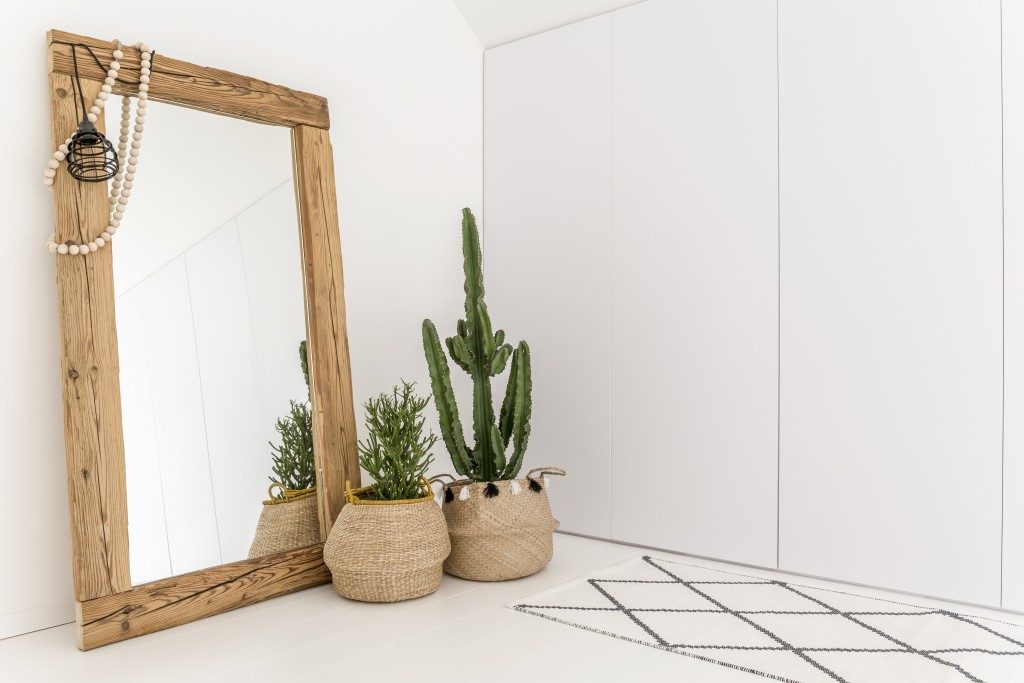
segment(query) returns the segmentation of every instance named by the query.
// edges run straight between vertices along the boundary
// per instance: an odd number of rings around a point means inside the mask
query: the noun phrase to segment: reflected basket
[[[297,490],[287,489],[279,483],[274,482],[268,489],[268,500],[264,501],[254,537],[248,555],[250,559],[313,545],[320,542],[320,535],[316,487]],[[274,489],[278,489],[281,495],[275,496]]]

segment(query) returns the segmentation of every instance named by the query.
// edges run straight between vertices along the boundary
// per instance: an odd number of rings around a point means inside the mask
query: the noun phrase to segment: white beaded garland
[[[140,72],[135,111],[135,123],[132,127],[131,97],[127,96],[122,97],[121,123],[118,150],[118,169],[111,183],[108,201],[112,210],[108,224],[98,238],[83,244],[57,244],[52,234],[45,247],[50,253],[64,255],[84,255],[95,252],[109,243],[118,230],[130,197],[143,133],[151,74],[152,52],[144,42],[134,44],[140,53]],[[91,122],[97,122],[114,87],[124,54],[120,41],[116,41],[106,76],[94,103],[87,113],[87,119]],[[65,161],[72,138],[68,137],[55,151],[44,172],[43,183],[51,188],[61,162]]]

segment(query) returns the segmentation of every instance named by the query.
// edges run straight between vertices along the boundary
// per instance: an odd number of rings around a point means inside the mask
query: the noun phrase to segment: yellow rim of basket
[[[353,490],[349,481],[346,481],[345,496],[348,503],[359,505],[398,505],[420,503],[434,499],[434,495],[433,490],[426,478],[420,477],[420,485],[424,495],[418,498],[402,500],[367,500],[358,498],[360,495],[372,490],[372,486],[361,487]]]
[[[316,494],[316,486],[305,489],[287,489],[284,485],[279,482],[273,482],[268,488],[268,500],[263,501],[263,505],[272,505],[288,503]],[[276,498],[273,492],[275,488],[279,489],[283,498]]]

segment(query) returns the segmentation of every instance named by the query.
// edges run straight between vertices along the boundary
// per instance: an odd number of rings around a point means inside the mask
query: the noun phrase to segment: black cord
[[[75,82],[77,86],[80,102],[82,107],[83,117],[86,116],[87,109],[85,105],[84,92],[82,86],[77,63],[76,47],[72,44],[72,57]]]
[[[91,47],[83,43],[73,43],[62,41],[51,41],[55,44],[66,45],[72,47],[72,57],[77,78],[77,63],[75,57],[75,48],[80,47],[86,50],[93,59],[101,71],[105,73],[109,70],[109,66],[104,66]],[[150,50],[151,69],[151,73],[155,73],[155,50]],[[118,79],[122,84],[138,86],[142,83],[138,81],[128,81],[119,77]],[[83,99],[83,108],[84,106],[84,97]],[[79,82],[79,89],[81,87]]]

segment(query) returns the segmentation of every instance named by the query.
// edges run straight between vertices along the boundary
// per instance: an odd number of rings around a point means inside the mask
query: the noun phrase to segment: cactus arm
[[[466,321],[470,330],[474,335],[478,331],[476,318],[478,313],[477,304],[483,302],[484,294],[484,285],[482,269],[482,254],[480,245],[479,234],[474,217],[468,208],[463,208],[462,233],[465,282],[464,284]]]
[[[471,373],[470,365],[472,361],[472,355],[463,338],[458,336],[450,337],[445,340],[449,353],[453,360],[467,373]]]
[[[513,364],[516,376],[515,385],[515,395],[512,425],[512,435],[513,453],[503,473],[501,478],[512,478],[516,476],[521,468],[530,433],[530,420],[532,408],[532,380],[529,347],[525,341],[521,341],[513,356]]]
[[[456,471],[463,476],[470,476],[471,464],[466,454],[467,450],[461,422],[458,413],[458,408],[451,385],[449,367],[435,325],[428,319],[423,321],[422,330],[424,350],[428,366],[435,403],[439,418],[440,427],[445,445],[451,456]]]
[[[492,401],[490,378],[485,369],[481,367],[482,362],[478,357],[475,361],[476,366],[473,372],[473,386],[474,404],[473,408],[474,434],[477,443],[473,450],[474,458],[479,465],[479,481],[493,481],[498,473],[494,466],[494,460],[492,456],[491,436],[495,420]]]
[[[508,360],[512,352],[512,347],[506,344],[498,348],[490,364],[489,372],[490,376],[496,376],[501,374],[504,370]]]
[[[519,354],[513,352],[512,357],[510,370],[503,402],[499,415],[499,432],[502,439],[502,443],[506,449],[511,439],[516,397],[516,386],[518,371],[518,367],[520,360]]]
[[[486,306],[482,300],[477,305],[477,317],[479,321],[480,335],[483,353],[482,360],[488,365],[491,363],[495,349],[494,337],[491,326],[490,318]]]
[[[307,394],[310,390],[308,356],[308,344],[306,340],[302,340],[299,345],[299,356],[301,369],[307,388]]]
[[[484,300],[484,285],[479,234],[474,217],[468,208],[463,210],[462,228],[465,284],[466,337],[472,357],[469,370],[473,380],[473,430],[475,441],[473,456],[479,467],[476,473],[478,480],[491,481],[500,473],[496,470],[491,442],[492,430],[495,420],[492,402],[489,370],[491,359],[488,350],[493,353],[493,335],[490,321]]]
[[[505,450],[502,445],[502,440],[496,425],[491,424],[491,446],[494,459],[496,476],[500,478],[499,474],[504,472],[507,464],[506,461]]]

